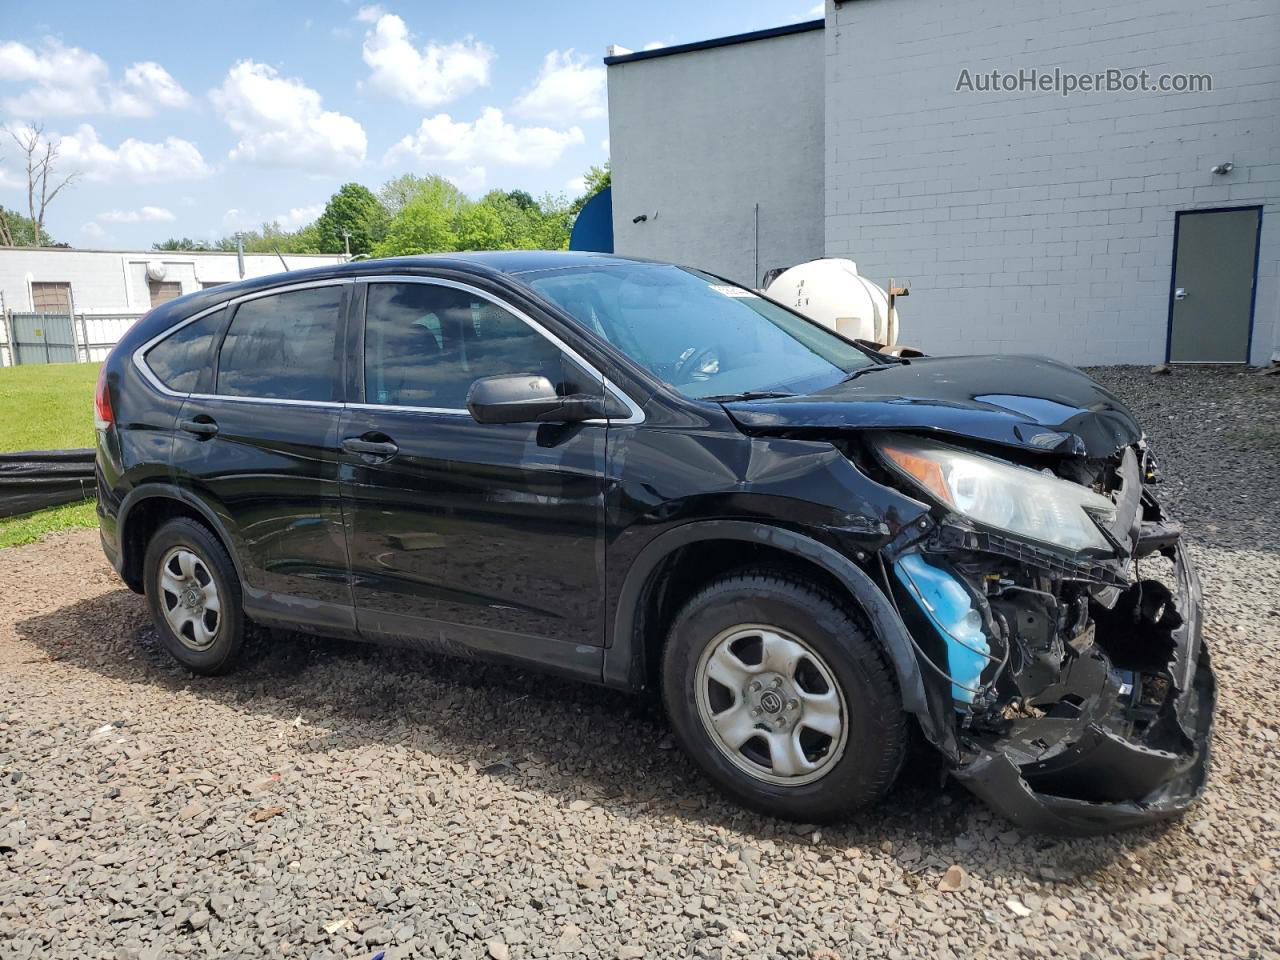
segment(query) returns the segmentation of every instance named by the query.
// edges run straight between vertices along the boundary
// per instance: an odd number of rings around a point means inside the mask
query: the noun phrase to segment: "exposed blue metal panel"
[[[583,207],[579,213],[572,229],[569,246],[570,250],[609,253],[614,252],[611,187],[606,187],[591,198]]]

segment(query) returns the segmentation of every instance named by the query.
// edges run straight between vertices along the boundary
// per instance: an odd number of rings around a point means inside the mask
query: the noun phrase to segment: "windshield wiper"
[[[889,369],[899,366],[896,362],[895,364],[874,364],[863,367],[853,371],[849,375],[844,378],[842,382],[849,382],[866,373]]]
[[[781,398],[796,396],[794,392],[784,391],[745,391],[740,393],[732,394],[708,396],[700,399],[715,402],[747,401],[751,400]]]

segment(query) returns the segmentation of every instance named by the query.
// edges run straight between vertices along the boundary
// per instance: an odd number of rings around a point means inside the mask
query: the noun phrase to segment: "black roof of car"
[[[451,264],[469,264],[509,274],[515,274],[539,270],[556,269],[597,264],[604,262],[651,262],[643,260],[604,253],[584,251],[511,250],[414,256],[378,261],[366,261],[379,263],[404,262],[426,266]]]
[[[540,271],[613,263],[646,263],[661,262],[594,252],[574,251],[513,250],[415,255],[390,258],[358,260],[346,263],[304,267],[237,281],[193,292],[164,303],[150,313],[146,328],[154,332],[192,314],[245,294],[291,284],[344,276],[383,276],[396,273],[413,274],[434,269],[445,269],[493,277],[498,274],[514,277]],[[289,264],[286,254],[283,265]]]

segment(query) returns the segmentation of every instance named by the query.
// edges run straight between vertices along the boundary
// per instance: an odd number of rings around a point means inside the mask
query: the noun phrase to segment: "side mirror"
[[[566,423],[605,418],[610,414],[605,399],[583,395],[563,397],[558,395],[552,383],[545,376],[527,375],[504,375],[478,379],[472,385],[467,394],[467,409],[476,421],[483,424],[504,424],[541,422]]]

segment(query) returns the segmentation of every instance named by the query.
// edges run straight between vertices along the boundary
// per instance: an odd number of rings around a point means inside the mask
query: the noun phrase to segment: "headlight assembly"
[[[912,436],[889,434],[877,442],[888,464],[942,504],[978,523],[1071,551],[1113,549],[1093,519],[1106,523],[1115,519],[1115,505],[1108,499],[1080,485],[1041,472]]]

